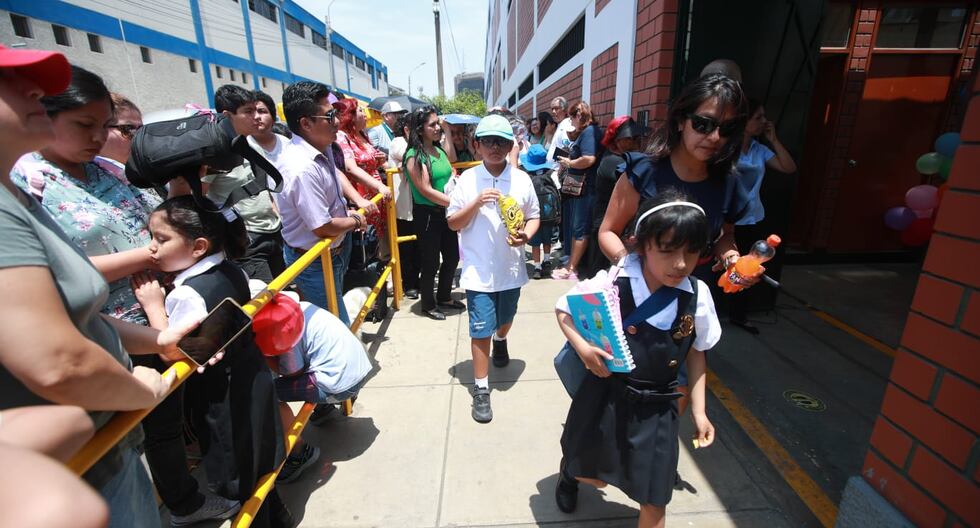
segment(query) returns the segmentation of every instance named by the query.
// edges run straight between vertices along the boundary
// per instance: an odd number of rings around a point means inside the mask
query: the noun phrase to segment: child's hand
[[[135,296],[145,311],[163,307],[165,299],[165,292],[163,288],[154,276],[150,273],[145,271],[134,274],[130,279],[131,287]]]
[[[692,418],[695,426],[697,445],[700,448],[704,448],[709,446],[713,443],[715,436],[715,429],[705,414],[692,414]]]
[[[529,238],[523,229],[519,229],[516,233],[508,235],[507,242],[510,246],[515,247],[522,247],[528,243]]]
[[[501,195],[500,190],[493,188],[487,188],[482,190],[477,199],[478,203],[488,204],[497,202]]]
[[[612,355],[597,347],[589,345],[585,350],[576,350],[588,371],[597,376],[603,378],[607,378],[610,374],[603,359],[613,359]]]

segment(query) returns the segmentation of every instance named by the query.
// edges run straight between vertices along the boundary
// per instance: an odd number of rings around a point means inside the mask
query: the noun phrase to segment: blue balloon
[[[911,225],[917,218],[917,216],[914,211],[906,207],[893,207],[886,212],[884,216],[884,222],[887,227],[896,231],[903,231]]]
[[[934,151],[947,158],[953,158],[956,150],[961,143],[960,134],[956,132],[948,132],[939,136],[934,143]]]

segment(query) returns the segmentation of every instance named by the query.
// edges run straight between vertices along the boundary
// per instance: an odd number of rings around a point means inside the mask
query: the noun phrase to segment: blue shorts
[[[476,339],[490,338],[498,328],[512,322],[516,314],[520,292],[520,288],[515,288],[498,292],[481,292],[466,290],[466,294],[470,337]]]
[[[533,247],[536,247],[540,245],[551,245],[553,234],[555,230],[555,226],[551,225],[542,225],[528,243]]]

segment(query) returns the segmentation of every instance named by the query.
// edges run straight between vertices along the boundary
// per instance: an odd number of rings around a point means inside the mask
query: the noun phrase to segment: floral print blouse
[[[34,152],[21,157],[11,171],[11,179],[19,187],[34,196],[70,238],[90,257],[105,255],[147,246],[151,238],[148,228],[149,214],[163,201],[150,191],[137,188],[128,183],[118,166],[102,159],[84,164],[87,183],[76,179],[44,158],[40,153]],[[102,312],[123,320],[146,325],[146,317],[130,286],[128,277],[109,283],[110,293]]]
[[[360,142],[356,140],[342,130],[338,130],[336,142],[344,153],[344,159],[353,159],[360,168],[379,181],[385,182],[379,170],[383,170],[383,164],[374,156],[377,151],[367,140],[362,137]],[[386,230],[386,210],[387,202],[383,200],[378,203],[379,212],[367,216],[366,221],[376,229],[376,233],[379,238],[384,237]],[[369,199],[375,195],[376,191],[367,188],[358,182],[355,187],[363,197]]]

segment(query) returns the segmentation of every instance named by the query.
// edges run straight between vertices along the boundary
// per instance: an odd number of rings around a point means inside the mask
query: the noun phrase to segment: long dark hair
[[[425,148],[425,138],[424,129],[429,116],[436,114],[436,109],[432,106],[424,106],[413,111],[410,115],[408,125],[410,134],[407,140],[409,149],[413,149],[416,157],[417,161],[427,167],[431,166],[431,159]],[[434,146],[438,149],[440,148],[437,143],[429,146]]]
[[[722,178],[732,171],[739,157],[745,125],[747,121],[747,100],[738,82],[721,75],[710,75],[696,80],[686,86],[671,104],[666,121],[653,136],[646,153],[656,159],[668,157],[681,140],[680,126],[701,104],[711,99],[717,99],[723,109],[729,108],[733,109],[738,126],[721,149],[708,163],[708,172],[710,178]]]
[[[228,221],[222,213],[206,211],[197,205],[192,196],[187,195],[171,198],[163,202],[154,212],[160,212],[164,214],[166,223],[181,235],[191,240],[203,237],[209,241],[209,255],[223,251],[228,259],[237,259],[243,256],[248,245],[248,239],[244,222],[241,217],[235,214],[234,220]]]
[[[108,101],[114,113],[114,108],[110,92],[101,77],[83,68],[72,65],[71,70],[71,81],[68,87],[61,93],[54,95],[41,97],[40,101],[49,116],[53,117],[62,112],[72,110],[86,105],[93,102],[104,100]]]
[[[685,246],[689,252],[695,252],[702,255],[708,250],[711,244],[711,239],[709,222],[704,213],[690,206],[670,206],[648,215],[638,225],[634,234],[633,250],[642,255],[644,250],[651,244],[665,250],[674,250]],[[641,218],[643,213],[657,206],[670,202],[688,202],[695,203],[690,195],[671,187],[658,192],[656,196],[643,202],[640,207],[636,218]]]

